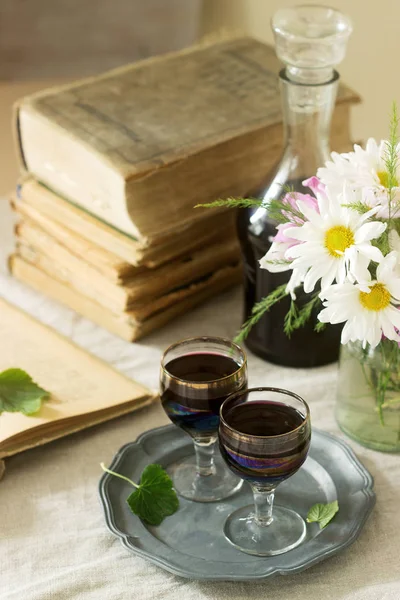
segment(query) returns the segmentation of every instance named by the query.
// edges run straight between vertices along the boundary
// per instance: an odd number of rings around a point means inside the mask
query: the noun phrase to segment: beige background
[[[14,188],[17,175],[17,165],[13,149],[11,130],[11,106],[16,99],[40,89],[95,73],[148,56],[181,48],[193,43],[198,37],[202,0],[83,0],[0,0],[0,194],[6,194]]]
[[[353,139],[365,139],[370,136],[385,137],[387,133],[389,111],[393,100],[400,102],[400,79],[399,75],[400,55],[400,2],[396,0],[336,0],[321,1],[305,0],[296,3],[290,0],[204,0],[203,21],[203,32],[208,33],[224,27],[243,30],[262,40],[272,43],[272,33],[270,27],[271,16],[278,8],[300,4],[322,4],[334,7],[346,13],[352,18],[354,30],[348,46],[347,56],[339,68],[342,79],[363,97],[363,105],[353,109]]]
[[[386,137],[389,110],[393,100],[400,101],[400,78],[397,74],[400,61],[400,2],[396,0],[329,0],[328,4],[348,13],[353,20],[354,30],[349,45],[346,59],[339,68],[344,81],[355,88],[363,98],[363,104],[353,109],[352,135],[355,140],[365,139],[370,136]],[[68,48],[68,41],[72,48],[79,47],[71,55],[65,50],[64,55],[58,53],[59,69],[54,80],[54,64],[46,63],[45,77],[40,66],[41,48],[46,43],[42,25],[39,21],[39,33],[30,34],[30,14],[34,8],[29,8],[29,15],[23,12],[23,7],[30,7],[29,3],[12,0],[4,0],[0,14],[3,18],[0,24],[1,43],[0,66],[3,60],[3,74],[0,67],[0,193],[5,194],[14,187],[17,169],[12,147],[10,122],[12,101],[18,97],[49,85],[59,78],[78,76],[82,70],[94,72],[105,59],[106,54],[90,52],[90,60],[80,60],[84,35],[80,34],[57,36],[51,35],[50,40],[60,39],[61,47]],[[203,0],[202,20],[200,34],[205,35],[224,29],[230,29],[246,32],[262,40],[272,42],[272,33],[270,29],[270,19],[276,8],[295,4],[289,0]],[[114,60],[124,62],[124,57],[131,56],[130,41],[134,45],[135,37],[130,38],[124,26],[125,49],[118,43],[113,44]],[[18,54],[18,40],[24,40],[25,62],[19,67],[17,84],[4,81],[12,77],[11,62],[24,57]],[[162,29],[163,13],[155,11],[151,14],[154,22],[148,31],[157,30],[156,24]],[[80,2],[75,15],[80,15],[81,22],[90,22],[89,13]],[[32,58],[26,46],[29,36],[36,50]],[[50,0],[37,0],[34,6],[48,4]],[[176,0],[159,0],[172,7]],[[10,18],[12,6],[17,14],[14,21]],[[115,18],[110,25],[116,38]],[[51,4],[64,6],[64,0],[57,0]],[[185,0],[188,7],[198,0]],[[56,11],[52,8],[53,28]],[[118,0],[119,7],[127,0]],[[103,13],[103,24],[106,20],[107,13]],[[185,29],[180,20],[179,30]],[[109,44],[109,40],[102,38],[105,45]],[[311,4],[319,3],[312,0],[306,0]],[[5,28],[6,17],[8,21],[7,32]],[[99,44],[96,37],[92,44]],[[30,79],[24,84],[23,78]],[[160,49],[160,41],[156,46]],[[34,65],[36,56],[36,72]],[[47,77],[52,72],[52,78]]]

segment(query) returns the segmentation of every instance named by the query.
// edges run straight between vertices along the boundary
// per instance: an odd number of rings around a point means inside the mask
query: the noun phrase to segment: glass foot
[[[287,552],[300,544],[306,536],[306,525],[301,516],[292,510],[279,506],[273,506],[273,520],[269,525],[261,527],[256,524],[254,516],[254,506],[248,505],[232,513],[227,519],[224,526],[224,534],[228,541],[238,549],[246,553],[259,556],[273,556]]]
[[[214,458],[214,464],[213,471],[210,475],[204,476],[196,475],[196,462],[195,455],[187,457],[179,462],[174,463],[167,468],[167,472],[172,479],[175,490],[181,496],[190,500],[200,502],[213,502],[221,500],[230,496],[242,487],[243,481],[236,476],[228,469],[220,455],[217,454]]]

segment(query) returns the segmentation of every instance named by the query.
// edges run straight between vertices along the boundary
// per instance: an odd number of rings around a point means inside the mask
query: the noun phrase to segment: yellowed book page
[[[126,262],[122,262],[120,258],[112,253],[77,234],[67,227],[49,218],[41,212],[25,202],[12,198],[11,201],[11,206],[18,216],[36,224],[42,230],[57,240],[67,248],[79,256],[83,256],[86,262],[92,265],[107,276],[111,280],[118,282],[128,272],[134,272],[139,271],[142,267],[135,267]]]
[[[142,322],[137,322],[126,313],[122,316],[115,315],[88,298],[80,294],[69,286],[56,280],[17,255],[13,255],[10,260],[10,269],[16,278],[57,301],[66,305],[80,314],[122,338],[131,341],[137,340],[167,323],[178,315],[187,313],[190,309],[223,290],[241,281],[242,277],[242,266],[226,267],[213,274],[206,287],[187,298],[181,299],[177,298],[175,303],[169,307],[147,318]]]
[[[145,247],[139,246],[137,242],[123,233],[111,227],[87,212],[64,199],[32,178],[28,177],[18,187],[18,207],[31,218],[40,223],[35,216],[39,214],[63,227],[67,224],[69,229],[86,240],[110,252],[125,262],[124,269],[120,276],[129,277],[132,269],[140,265],[152,268],[165,263],[194,249],[202,247],[219,239],[221,229],[235,231],[235,211],[231,210],[220,213],[213,210],[192,209],[193,221],[185,226],[181,224],[173,230],[165,231],[163,235],[148,241],[149,245]],[[153,212],[150,205],[146,208],[150,219]]]
[[[107,329],[116,335],[129,341],[133,341],[139,323],[128,313],[117,315],[106,309],[86,296],[80,293],[67,284],[59,281],[33,265],[16,254],[9,257],[9,268],[11,272],[16,278],[32,287],[41,293],[69,307],[78,313]]]
[[[54,262],[47,256],[33,246],[27,245],[24,241],[18,240],[16,256],[35,267],[50,277],[52,281],[62,283],[80,294],[82,298],[90,299],[106,311],[129,324],[143,321],[162,310],[166,310],[172,305],[198,293],[202,289],[207,288],[212,284],[215,278],[219,278],[225,269],[229,269],[238,265],[239,255],[236,246],[226,253],[225,260],[220,263],[199,274],[194,267],[192,274],[180,285],[170,286],[160,295],[155,295],[149,290],[148,296],[140,297],[128,307],[123,307],[114,300],[106,292],[108,286],[105,280],[102,286],[77,275],[75,272]],[[47,292],[47,288],[39,291]],[[220,258],[224,258],[222,251]],[[163,279],[167,279],[164,274]]]
[[[40,212],[62,224],[68,223],[68,227],[92,241],[109,250],[132,264],[136,264],[141,257],[141,252],[146,245],[146,241],[142,243],[114,228],[88,212],[61,197],[45,186],[40,184],[31,177],[25,177],[17,189],[17,195]]]
[[[0,299],[0,339],[7,341],[0,346],[0,371],[14,367],[24,369],[43,388],[49,391],[51,395],[49,400],[43,402],[40,412],[33,416],[26,416],[19,413],[3,413],[0,417],[0,456],[4,455],[7,440],[25,431],[33,439],[33,429],[48,425],[50,430],[55,421],[64,420],[71,425],[72,417],[75,421],[75,428],[79,428],[79,421],[85,419],[90,413],[108,409],[111,418],[114,407],[117,414],[119,408],[126,403],[134,404],[135,400],[140,404],[154,396],[151,391],[116,371],[110,366],[75,345],[71,341],[32,318],[22,311]],[[62,429],[62,423],[58,426]]]
[[[137,275],[123,285],[113,281],[87,263],[85,254],[78,256],[30,221],[24,220],[17,225],[17,239],[24,247],[19,249],[21,255],[25,258],[59,279],[67,281],[77,289],[115,312],[121,312],[140,305],[152,303],[153,300],[204,276],[228,264],[239,261],[239,246],[234,232],[220,235],[219,244],[211,244],[188,254],[156,269],[138,269]]]

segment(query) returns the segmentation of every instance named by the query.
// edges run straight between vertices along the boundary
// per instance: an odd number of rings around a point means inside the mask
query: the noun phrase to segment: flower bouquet
[[[315,175],[302,183],[311,193],[304,194],[285,189],[281,198],[268,203],[268,211],[278,223],[270,248],[260,262],[260,267],[273,272],[291,271],[289,283],[281,286],[254,306],[250,319],[245,323],[236,339],[242,342],[251,328],[271,306],[290,293],[291,305],[283,326],[288,335],[306,323],[315,309],[319,310],[316,329],[321,330],[329,324],[343,324],[341,342],[347,347],[342,352],[337,418],[342,429],[366,445],[386,450],[400,450],[400,235],[400,195],[399,148],[397,132],[398,122],[397,110],[394,105],[389,139],[379,143],[370,138],[364,149],[357,144],[350,153],[332,153],[331,158]],[[263,206],[262,201],[250,199],[228,199],[210,205]],[[309,300],[300,310],[296,305],[296,292],[302,288],[309,296]]]

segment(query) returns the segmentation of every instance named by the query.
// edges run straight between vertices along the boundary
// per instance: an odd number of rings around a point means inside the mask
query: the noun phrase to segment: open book
[[[39,412],[32,416],[26,416],[20,413],[0,413],[0,459],[5,457],[132,411],[152,402],[155,396],[151,391],[116,371],[110,366],[75,345],[69,340],[36,320],[17,308],[0,299],[0,337],[4,342],[0,348],[0,371],[14,367],[20,368],[26,371],[38,385],[50,393],[50,398],[44,401]]]

